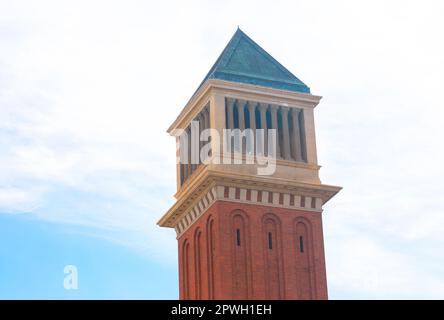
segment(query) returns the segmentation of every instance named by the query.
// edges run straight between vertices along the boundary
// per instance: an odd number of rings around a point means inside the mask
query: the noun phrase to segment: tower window
[[[254,108],[255,112],[255,118],[256,128],[259,129],[264,129],[264,127],[262,123],[261,124],[261,120],[259,108]]]
[[[268,248],[271,249],[272,249],[272,234],[270,231],[268,234]]]
[[[304,245],[303,238],[301,235],[299,238],[299,248],[301,253],[305,252],[304,251]]]
[[[311,199],[311,208],[315,208],[316,206],[316,199],[317,198],[313,197]]]
[[[242,108],[238,106],[238,104],[237,102],[234,106],[233,111],[233,117],[234,127],[233,129],[239,128],[239,109],[242,110]]]
[[[241,244],[240,233],[240,229],[236,229],[236,242],[237,246],[240,246]]]
[[[250,108],[245,108],[245,113],[244,111],[245,117],[245,128],[251,128],[251,115],[249,109]]]
[[[264,124],[264,126],[266,122],[267,128],[272,128],[272,124],[271,113],[269,109],[267,107],[266,116],[266,120]],[[278,128],[274,128],[272,129],[276,129]],[[264,128],[265,130],[265,125]]]

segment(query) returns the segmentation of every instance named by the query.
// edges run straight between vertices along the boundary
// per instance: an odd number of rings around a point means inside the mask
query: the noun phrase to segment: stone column
[[[201,139],[201,134],[205,129],[205,107],[200,113],[198,117],[199,123],[199,151],[198,149],[199,157],[199,164],[201,163],[200,154],[200,152],[204,144],[204,143]]]
[[[279,140],[279,135],[278,122],[277,115],[278,107],[272,105],[270,111],[271,111],[271,115],[272,129],[276,129],[276,157],[279,158],[281,157],[280,147]]]
[[[199,115],[195,118],[194,118],[190,125],[191,135],[191,168],[192,172],[194,172],[198,166],[199,158],[198,153],[199,155],[200,143],[199,135],[200,133],[200,126]]]
[[[292,124],[293,130],[291,138],[292,143],[293,157],[296,161],[302,161],[301,142],[299,119],[300,109],[292,108]]]
[[[179,164],[180,176],[180,180],[179,187],[183,184],[186,179],[186,165],[184,164],[187,153],[186,146],[187,146],[186,142],[185,133],[182,134],[182,135],[178,137],[179,141]]]
[[[282,122],[283,138],[283,158],[287,160],[290,160],[290,139],[288,121],[288,111],[289,111],[287,107],[281,107]]]
[[[227,118],[228,114],[228,99],[221,93],[215,92],[210,96],[209,107],[209,128],[216,130],[221,137],[223,137],[223,133],[227,126],[228,122]],[[221,159],[222,153],[222,145],[220,139],[211,139],[211,156],[215,158],[215,162]]]
[[[210,114],[209,107],[205,107],[204,112],[203,110],[204,124],[204,129],[210,129]],[[211,157],[212,151],[212,150],[210,150],[209,154]],[[203,142],[203,145],[207,144],[209,142]],[[210,136],[208,141],[211,141],[211,137]]]
[[[209,129],[210,127],[210,123],[209,108],[207,107],[205,107],[204,112],[203,111],[204,117],[205,129]]]
[[[236,106],[235,104],[236,100],[232,98],[226,98],[227,118],[227,129],[234,130],[235,125],[234,122],[234,109]],[[231,135],[228,135],[230,140],[228,141],[232,142],[230,144],[232,149],[231,150],[230,154],[232,154],[233,150],[233,138],[231,138]],[[228,155],[224,155],[225,157]],[[228,134],[228,130],[227,133]]]
[[[238,118],[239,124],[239,128],[242,132],[245,128],[245,106],[246,102],[243,100],[238,100],[237,102]]]
[[[190,125],[187,129],[188,140],[187,142],[188,162],[186,166],[187,166],[187,178],[191,176],[193,169],[191,163],[191,155],[192,145],[191,132],[191,128]]]

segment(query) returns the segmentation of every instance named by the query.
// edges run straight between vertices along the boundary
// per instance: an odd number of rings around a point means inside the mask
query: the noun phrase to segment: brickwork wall
[[[180,299],[327,299],[327,290],[321,213],[299,210],[217,200],[178,239],[179,257],[179,265]]]

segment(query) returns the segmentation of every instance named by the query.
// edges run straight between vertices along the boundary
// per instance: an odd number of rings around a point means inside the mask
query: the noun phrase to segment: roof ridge
[[[245,33],[241,30],[239,28],[239,30],[242,34],[249,42],[253,44],[255,48],[271,62],[276,64],[281,70],[289,75],[299,80],[300,81],[297,77],[286,68],[270,54],[265,50],[251,38]]]
[[[310,93],[309,87],[293,74],[246,34],[238,27],[236,31],[231,38],[197,89],[195,93],[199,90],[202,85],[209,79],[217,79],[235,82],[247,83],[256,85],[297,92]]]

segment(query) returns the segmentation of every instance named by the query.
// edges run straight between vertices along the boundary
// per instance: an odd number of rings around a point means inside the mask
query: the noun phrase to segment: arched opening
[[[244,217],[239,213],[235,212],[232,217],[232,247],[234,252],[233,265],[233,299],[248,299],[248,268],[247,266],[248,252],[246,232],[246,222]]]
[[[215,248],[214,227],[214,221],[211,215],[208,219],[206,227],[207,241],[207,263],[208,269],[207,267],[208,273],[208,298],[210,299],[214,299],[214,252]]]
[[[283,299],[283,287],[281,270],[282,266],[281,240],[280,227],[280,222],[278,218],[273,215],[269,214],[263,218],[263,231],[265,263],[265,272],[266,294],[267,299]]]
[[[232,293],[233,299],[250,299],[253,291],[252,278],[251,252],[250,237],[249,218],[247,213],[237,208],[230,213],[230,243],[232,267],[231,269],[232,277]]]
[[[189,292],[189,244],[188,240],[185,240],[183,244],[182,251],[182,281],[183,299],[186,300],[190,299]]]
[[[201,232],[198,228],[195,232],[194,243],[195,273],[195,299],[199,300],[200,299],[201,299],[202,288],[201,255]]]
[[[297,219],[294,227],[295,239],[296,272],[298,299],[315,299],[313,289],[314,272],[312,263],[313,257],[310,226],[309,222],[301,219]]]

